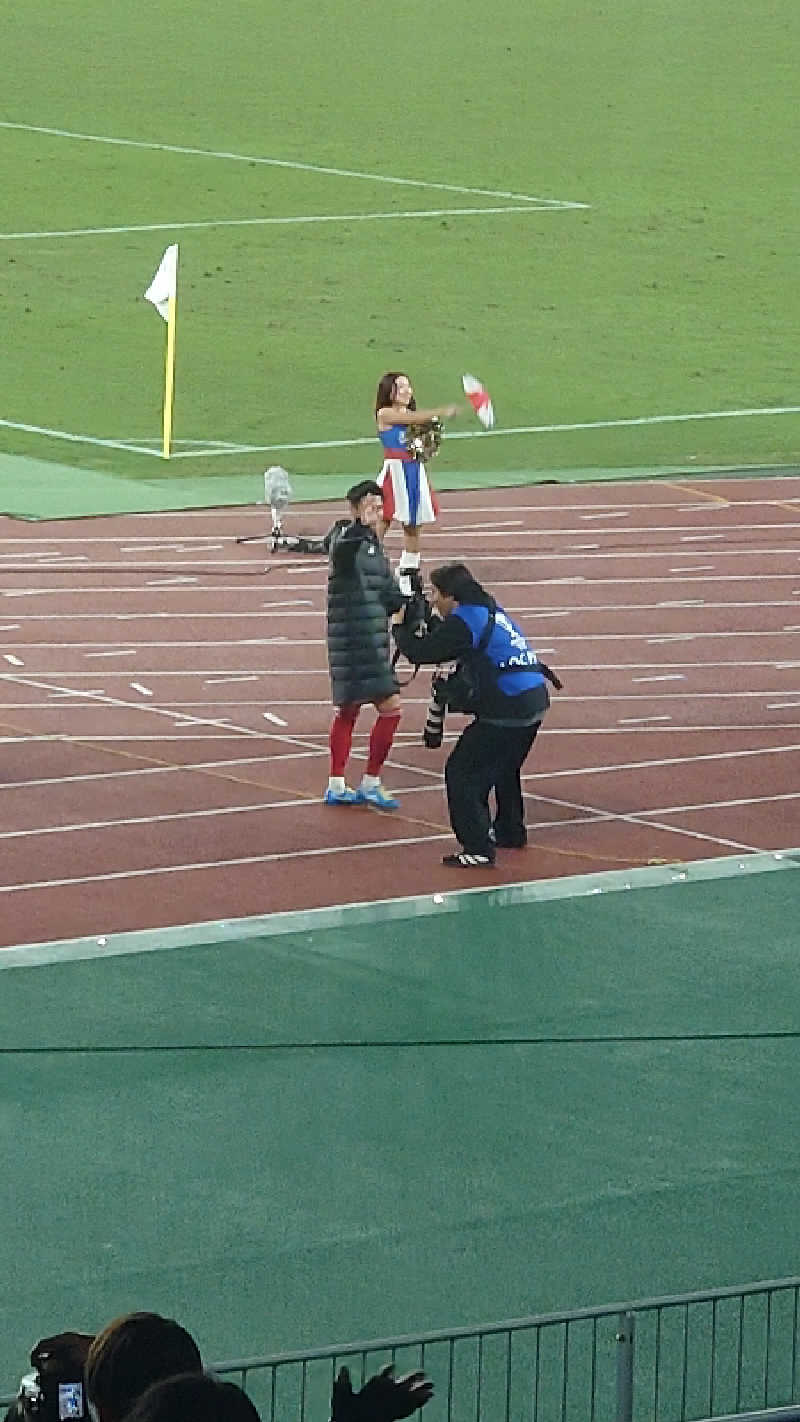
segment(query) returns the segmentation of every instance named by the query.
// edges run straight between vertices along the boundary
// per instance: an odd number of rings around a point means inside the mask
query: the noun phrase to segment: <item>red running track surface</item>
[[[733,479],[537,487],[446,494],[439,524],[424,535],[424,563],[463,559],[518,621],[565,682],[525,769],[530,846],[500,854],[495,871],[459,872],[442,867],[441,855],[453,848],[441,783],[444,756],[420,745],[429,680],[422,672],[404,694],[404,716],[383,780],[402,800],[398,813],[325,807],[329,694],[324,637],[325,562],[271,553],[266,542],[235,543],[236,535],[266,530],[265,510],[235,509],[37,524],[0,520],[0,946],[237,918],[281,911],[800,846],[800,479]],[[290,531],[323,532],[340,509],[323,505],[289,511]],[[367,708],[357,729],[351,780],[359,777],[372,713]]]

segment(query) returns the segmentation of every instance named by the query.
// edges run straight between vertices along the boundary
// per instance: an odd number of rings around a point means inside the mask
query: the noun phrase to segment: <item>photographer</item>
[[[18,1397],[5,1415],[5,1422],[88,1422],[88,1406],[84,1386],[84,1369],[93,1335],[71,1332],[63,1332],[39,1341],[30,1354],[31,1371],[21,1379]]]
[[[445,778],[451,826],[462,847],[458,853],[444,856],[443,863],[452,867],[488,867],[494,864],[496,848],[522,848],[526,841],[520,773],[550,703],[547,682],[559,688],[561,683],[529,647],[523,633],[463,564],[455,563],[435,569],[431,575],[434,609],[441,621],[432,618],[420,625],[420,608],[411,603],[408,615],[393,625],[396,646],[413,665],[456,663],[456,671],[448,677],[434,677],[434,698],[440,706],[473,716],[446,761]],[[489,811],[489,794],[494,789],[496,814],[493,823]]]

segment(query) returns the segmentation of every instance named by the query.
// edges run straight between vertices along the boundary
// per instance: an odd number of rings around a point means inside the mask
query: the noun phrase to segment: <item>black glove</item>
[[[348,1368],[342,1366],[333,1386],[331,1404],[331,1422],[396,1422],[411,1415],[429,1401],[433,1394],[433,1385],[423,1372],[419,1371],[394,1378],[394,1365],[390,1364],[368,1380],[359,1392],[354,1392]]]

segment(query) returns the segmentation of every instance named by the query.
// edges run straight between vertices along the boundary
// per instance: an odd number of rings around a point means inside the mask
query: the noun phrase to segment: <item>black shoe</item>
[[[490,836],[493,842],[498,848],[519,849],[524,848],[527,843],[527,832],[523,826],[521,833],[516,834],[510,833],[504,834],[502,830],[498,832],[496,824],[493,824],[490,830]]]
[[[449,867],[474,868],[483,868],[494,867],[495,859],[483,854],[473,854],[464,851],[454,854],[443,856],[442,863]]]

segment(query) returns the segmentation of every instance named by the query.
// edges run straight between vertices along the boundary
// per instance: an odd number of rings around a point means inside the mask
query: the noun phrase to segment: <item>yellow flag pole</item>
[[[162,452],[165,459],[170,458],[174,400],[175,366],[176,313],[177,301],[176,294],[172,293],[168,299],[167,332],[165,372],[165,387],[163,421],[163,445]]]

